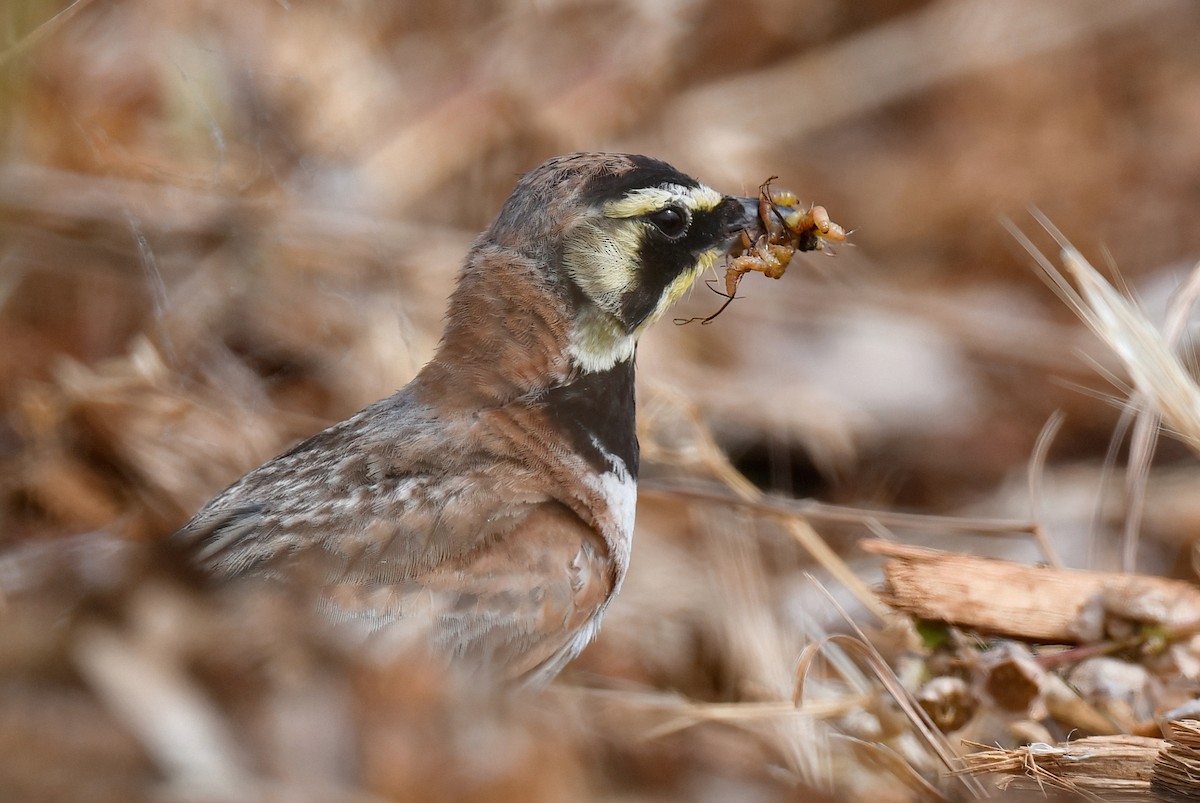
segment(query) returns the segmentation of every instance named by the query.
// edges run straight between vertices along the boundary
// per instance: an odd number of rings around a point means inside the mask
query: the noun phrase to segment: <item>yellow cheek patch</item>
[[[603,309],[614,312],[619,308],[621,296],[637,281],[637,267],[633,262],[640,243],[640,233],[636,228],[616,227],[603,229],[590,225],[583,227],[567,242],[564,254],[564,264],[568,272],[584,292]]]

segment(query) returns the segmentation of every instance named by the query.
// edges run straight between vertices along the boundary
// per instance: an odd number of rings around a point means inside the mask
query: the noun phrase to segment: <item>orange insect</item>
[[[824,206],[812,206],[806,212],[794,208],[800,201],[790,192],[770,193],[770,183],[778,177],[772,176],[760,185],[758,211],[761,233],[755,238],[748,229],[741,232],[741,241],[732,252],[735,256],[729,263],[725,275],[725,293],[716,292],[727,299],[716,312],[705,318],[700,319],[702,324],[707,324],[717,317],[735,299],[737,289],[744,275],[752,271],[761,273],[770,278],[777,279],[783,276],[794,254],[798,251],[817,251],[825,249],[825,242],[845,242],[849,233],[831,220]],[[694,318],[675,322],[689,324]]]

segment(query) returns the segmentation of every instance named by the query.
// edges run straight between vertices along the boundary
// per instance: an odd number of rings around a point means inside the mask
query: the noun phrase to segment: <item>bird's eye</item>
[[[686,211],[677,207],[671,206],[648,216],[649,221],[669,238],[676,238],[683,234],[688,224],[688,215]]]

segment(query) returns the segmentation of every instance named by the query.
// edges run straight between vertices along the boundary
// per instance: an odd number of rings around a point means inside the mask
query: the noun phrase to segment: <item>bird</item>
[[[694,282],[758,225],[758,200],[724,195],[658,159],[635,154],[575,153],[550,159],[522,176],[491,226],[473,244],[456,281],[436,354],[405,387],[251,471],[208,502],[174,536],[204,573],[220,579],[251,577],[315,579],[322,613],[377,635],[417,621],[431,651],[522,686],[543,687],[593,639],[630,566],[640,452],[635,427],[635,357],[639,338]]]

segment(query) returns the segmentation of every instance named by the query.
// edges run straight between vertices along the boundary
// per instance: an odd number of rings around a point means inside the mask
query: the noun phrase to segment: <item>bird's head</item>
[[[467,346],[462,340],[481,330],[497,330],[485,348],[513,344],[524,350],[531,371],[553,373],[552,366],[570,375],[606,371],[633,358],[638,337],[690,288],[699,275],[726,253],[744,229],[757,228],[757,200],[725,196],[661,161],[636,155],[582,153],[552,158],[522,177],[492,226],[477,240],[452,302],[444,346],[465,360]],[[518,358],[492,354],[498,364],[518,364]],[[548,338],[557,342],[557,353],[546,347]]]
[[[723,256],[742,230],[757,225],[757,200],[727,197],[663,162],[645,156],[585,153],[553,158],[522,177],[487,236],[493,242],[526,252],[549,271],[570,296],[573,318],[569,354],[583,371],[605,370],[614,364],[632,357],[638,336],[690,288],[699,275]]]

